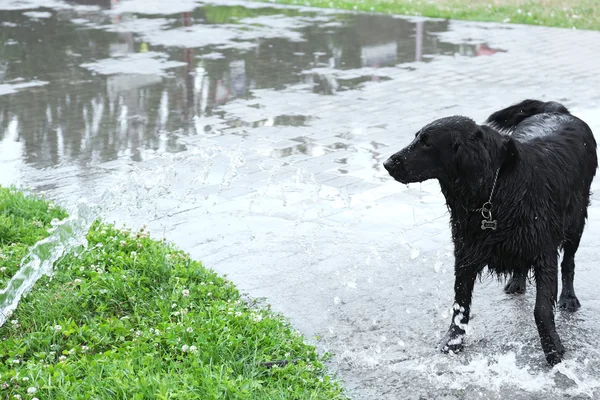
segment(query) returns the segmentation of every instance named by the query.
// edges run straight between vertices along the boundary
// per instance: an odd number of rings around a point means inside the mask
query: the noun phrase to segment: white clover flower
[[[80,284],[82,281],[82,280],[78,278],[74,280],[75,285],[76,284]]]
[[[255,322],[260,322],[262,319],[262,315],[261,315],[257,313],[253,313],[251,317],[251,319]]]
[[[189,327],[185,330],[189,333],[193,332],[193,329],[190,327]]]
[[[184,297],[188,297],[190,293],[191,292],[187,289],[184,289],[182,292],[182,293]]]
[[[135,258],[137,256],[137,252],[135,251],[131,251],[130,256]]]
[[[176,302],[175,304],[174,302],[171,306],[172,309],[176,308],[177,306]]]
[[[188,345],[183,345],[182,348],[182,352],[188,352],[190,348]]]
[[[195,345],[191,345],[193,346],[190,346],[189,351],[192,353],[197,353],[197,347]]]
[[[68,358],[64,355],[62,355],[59,357],[59,361],[61,361],[61,362],[66,360]]]
[[[89,347],[85,345],[82,345],[81,348],[82,351],[85,352],[89,350]]]
[[[23,376],[22,381],[25,382],[29,381],[29,378],[28,377],[24,377]]]
[[[61,331],[62,330],[62,326],[60,325],[55,325],[53,329],[57,332]]]
[[[37,388],[35,387],[30,387],[27,389],[27,393],[30,394],[35,394],[37,392]]]
[[[236,318],[237,317],[239,317],[243,314],[242,313],[238,311],[238,312],[235,313]]]

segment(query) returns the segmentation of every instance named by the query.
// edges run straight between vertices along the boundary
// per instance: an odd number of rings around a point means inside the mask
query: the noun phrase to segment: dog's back
[[[554,101],[546,102],[528,99],[498,111],[488,117],[486,124],[497,129],[510,133],[513,138],[522,144],[523,156],[534,156],[543,152],[545,160],[542,165],[547,163],[564,164],[566,160],[558,160],[565,157],[570,158],[570,163],[579,164],[578,168],[572,169],[574,173],[584,175],[590,182],[598,165],[597,156],[597,143],[589,126],[583,121],[570,113],[564,105]]]
[[[509,131],[513,131],[525,120],[531,117],[541,114],[556,114],[571,115],[568,109],[563,105],[557,102],[552,101],[548,102],[543,102],[538,100],[528,99],[521,102],[505,108],[491,114],[485,122],[486,124],[499,130]]]

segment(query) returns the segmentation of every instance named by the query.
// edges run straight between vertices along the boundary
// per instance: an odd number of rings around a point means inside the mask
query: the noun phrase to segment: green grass
[[[3,288],[17,270],[22,257],[26,255],[30,246],[48,235],[47,229],[51,227],[50,222],[54,219],[63,219],[68,215],[61,209],[54,207],[53,203],[27,196],[21,192],[0,187],[0,287]]]
[[[70,255],[61,260],[52,278],[43,277],[0,330],[0,398],[49,399],[336,399],[345,398],[339,385],[325,374],[322,357],[284,319],[265,308],[254,307],[243,300],[232,283],[203,266],[169,243],[152,239],[145,229],[135,232],[96,222],[88,232],[88,247],[77,255]],[[52,219],[66,217],[64,211],[12,189],[0,188],[0,247],[5,281],[16,268],[26,248],[45,235]],[[297,360],[285,366],[268,368],[261,363],[276,360]]]
[[[503,22],[570,28],[594,30],[600,30],[600,3],[596,0],[540,0],[536,1],[530,0],[261,0],[272,3],[301,5],[362,11],[370,11],[395,14],[464,20]]]

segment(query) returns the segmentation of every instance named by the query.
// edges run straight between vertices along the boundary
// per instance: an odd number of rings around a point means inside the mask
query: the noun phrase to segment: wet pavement
[[[410,141],[417,129],[433,119],[456,113],[481,121],[494,110],[527,97],[562,101],[599,133],[600,33],[513,25],[473,23],[361,14],[238,1],[102,1],[8,0],[0,3],[0,184],[17,183],[33,188],[69,206],[82,195],[96,201],[109,189],[113,199],[105,206],[114,220],[135,225],[148,223],[156,236],[166,236],[209,267],[226,274],[252,297],[263,297],[324,350],[334,353],[331,364],[355,399],[600,399],[600,300],[595,289],[600,277],[596,265],[600,257],[600,201],[594,194],[589,221],[577,258],[576,285],[583,309],[574,315],[557,314],[558,330],[568,351],[567,361],[552,370],[545,365],[533,319],[533,289],[520,298],[504,295],[501,284],[489,278],[476,285],[471,330],[465,352],[458,356],[439,355],[434,345],[448,326],[453,284],[452,249],[444,200],[435,181],[406,186],[393,182],[381,166],[383,160]]]

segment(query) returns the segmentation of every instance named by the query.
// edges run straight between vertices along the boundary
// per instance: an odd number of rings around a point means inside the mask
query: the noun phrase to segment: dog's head
[[[389,157],[383,164],[386,169],[393,178],[402,183],[422,182],[431,179],[451,182],[459,178],[466,181],[473,181],[482,176],[493,172],[506,161],[515,162],[518,153],[513,139],[507,136],[501,135],[489,127],[477,125],[474,121],[466,117],[454,116],[439,119],[427,125],[417,132],[413,141],[405,148]]]

